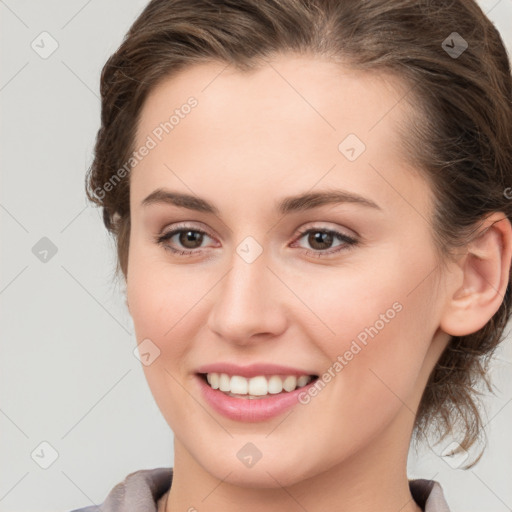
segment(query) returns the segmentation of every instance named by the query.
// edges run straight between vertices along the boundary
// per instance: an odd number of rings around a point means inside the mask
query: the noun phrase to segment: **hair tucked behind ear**
[[[470,0],[182,0],[152,0],[133,24],[119,48],[107,61],[101,75],[102,112],[93,161],[87,177],[88,198],[103,208],[105,225],[117,237],[118,267],[126,277],[130,234],[129,174],[107,193],[105,185],[128,160],[134,149],[135,128],[145,98],[160,80],[196,63],[215,60],[229,64],[240,70],[248,70],[263,64],[272,55],[289,52],[323,56],[361,70],[387,71],[401,78],[409,91],[405,98],[415,113],[401,133],[404,153],[431,185],[435,195],[435,209],[432,231],[439,253],[448,257],[457,247],[464,245],[480,220],[496,210],[512,220],[512,115],[512,83],[509,60],[499,33],[475,2]],[[442,437],[452,433],[464,433],[459,443],[467,450],[482,432],[482,421],[475,401],[477,383],[484,381],[488,361],[501,339],[511,312],[510,281],[501,307],[487,325],[471,335],[453,338],[432,373],[422,398],[416,420],[417,432],[435,431]],[[467,42],[467,47],[458,57],[450,56],[441,45],[448,38],[456,38],[455,31]]]

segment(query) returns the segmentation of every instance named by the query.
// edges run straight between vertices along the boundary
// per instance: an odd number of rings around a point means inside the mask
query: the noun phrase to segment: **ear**
[[[477,234],[466,247],[466,254],[457,262],[458,268],[449,293],[448,302],[441,319],[440,328],[447,333],[453,336],[463,336],[471,334],[481,329],[498,310],[503,300],[509,281],[512,253],[512,225],[504,213],[493,213],[480,225]]]

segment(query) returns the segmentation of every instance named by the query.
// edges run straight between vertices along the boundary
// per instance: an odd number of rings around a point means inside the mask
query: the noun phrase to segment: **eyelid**
[[[360,237],[358,233],[352,230],[350,230],[353,234],[347,233],[337,227],[330,227],[327,225],[320,225],[313,223],[299,228],[293,236],[295,241],[306,233],[312,230],[337,233],[351,239],[359,239]],[[180,230],[191,230],[200,232],[208,236],[213,239],[214,237],[207,228],[197,226],[186,221],[171,225],[172,227],[168,226],[164,227],[156,236],[157,239]]]
[[[313,222],[299,228],[296,234],[300,236],[309,231],[314,230],[330,232],[335,232],[352,239],[360,239],[360,235],[355,230],[349,229],[345,227],[341,227],[337,225],[332,225],[330,226],[328,222],[324,223],[317,223]]]
[[[305,228],[294,238],[291,247],[296,247],[299,242],[307,233],[314,232],[318,232],[331,234],[334,238],[340,242],[340,244],[331,248],[324,250],[314,250],[300,247],[304,253],[304,254],[318,258],[324,258],[335,257],[340,254],[348,251],[356,246],[360,245],[360,240],[358,236],[354,236],[348,235],[337,229],[333,229],[320,226],[314,226]]]
[[[288,247],[298,247],[302,252],[305,255],[317,258],[324,258],[335,257],[352,249],[361,243],[359,235],[349,235],[345,233],[339,227],[331,228],[326,225],[313,225],[302,226],[295,235],[292,242]],[[188,222],[182,222],[163,229],[160,234],[154,237],[154,242],[173,254],[178,257],[190,257],[197,256],[203,253],[205,248],[189,249],[177,249],[164,242],[174,237],[177,234],[188,230],[197,232],[207,236],[212,239],[216,239],[206,229],[200,228]],[[331,234],[337,240],[341,243],[337,246],[324,250],[316,250],[304,248],[296,245],[302,237],[310,232],[319,232]]]
[[[208,229],[202,226],[202,222],[198,224],[200,225],[192,224],[186,221],[182,221],[184,222],[180,222],[173,224],[167,225],[162,229],[160,231],[156,236],[161,237],[173,232],[177,231],[186,230],[191,230],[200,232],[206,234],[211,238],[214,238]]]
[[[183,222],[183,223],[174,224],[172,227],[168,226],[163,229],[153,238],[156,243],[163,243],[174,236],[179,233],[187,230],[197,232],[207,236],[214,241],[215,238],[207,229]],[[203,250],[203,248],[199,249],[193,249],[189,250],[198,252]]]

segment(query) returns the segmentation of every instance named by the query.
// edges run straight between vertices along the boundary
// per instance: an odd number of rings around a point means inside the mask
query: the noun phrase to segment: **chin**
[[[264,464],[261,460],[257,467],[247,468],[235,466],[227,467],[222,467],[223,472],[217,467],[213,476],[229,484],[247,488],[262,489],[276,489],[291,486],[299,482],[306,477],[290,472],[290,466],[282,465],[282,467],[276,467],[272,464]],[[226,477],[229,472],[231,473]]]
[[[233,485],[247,488],[262,489],[277,489],[283,487],[292,486],[319,473],[327,468],[317,468],[304,458],[298,449],[293,457],[283,458],[283,454],[275,451],[269,451],[272,455],[268,457],[264,455],[251,467],[246,466],[236,455],[239,449],[237,442],[237,448],[233,450],[224,450],[219,457],[219,451],[214,451],[206,458],[200,454],[196,460],[201,467],[212,476],[220,481]]]

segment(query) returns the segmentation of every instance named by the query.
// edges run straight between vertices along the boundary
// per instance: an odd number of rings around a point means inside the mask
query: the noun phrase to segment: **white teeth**
[[[298,387],[302,387],[306,385],[309,382],[310,378],[309,376],[303,375],[304,376],[300,376],[297,380],[297,385]]]
[[[268,394],[268,386],[266,378],[263,376],[258,376],[252,378],[248,380],[245,378],[239,377],[247,382],[248,382],[248,392],[242,394],[249,394],[255,396],[262,396]],[[230,390],[231,392],[235,393],[235,391]]]
[[[220,374],[219,379],[219,390],[222,391],[230,391],[230,379],[228,375],[226,374]]]
[[[268,385],[268,391],[270,394],[274,394],[281,393],[283,389],[283,383],[282,379],[278,376],[272,376],[269,378]]]
[[[219,375],[216,373],[210,373],[212,374],[207,374],[207,380],[210,385],[213,389],[218,389],[219,387]]]
[[[231,377],[230,382],[230,387],[229,391],[236,394],[247,394],[248,390],[248,384],[247,379],[236,375]],[[251,393],[254,394],[256,393]]]
[[[297,377],[293,375],[282,377],[278,375],[273,375],[269,377],[263,376],[258,376],[248,379],[244,377],[236,375],[230,376],[224,373],[209,373],[205,376],[212,389],[218,389],[231,395],[247,395],[247,398],[264,396],[268,394],[278,394],[284,391],[289,392],[306,385],[313,379],[309,375],[304,375]]]
[[[283,388],[288,392],[292,391],[296,388],[297,382],[297,378],[294,376],[287,376],[283,382]]]

